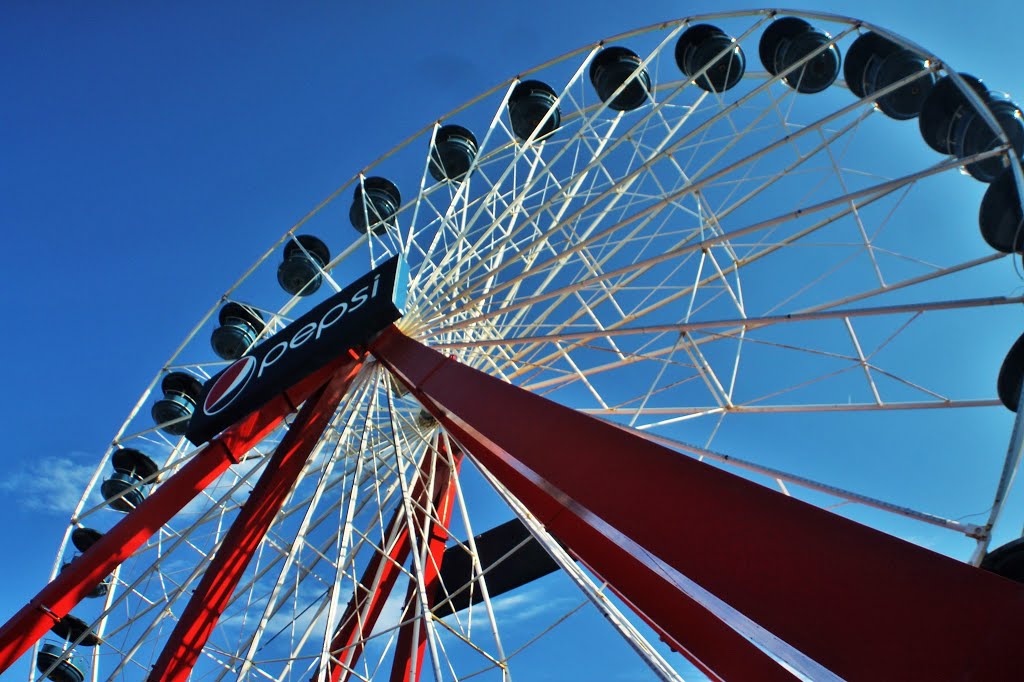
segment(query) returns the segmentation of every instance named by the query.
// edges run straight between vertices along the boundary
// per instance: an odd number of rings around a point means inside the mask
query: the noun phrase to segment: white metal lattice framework
[[[1010,421],[994,396],[994,372],[1015,332],[1016,276],[1011,262],[985,245],[972,221],[984,187],[960,172],[964,160],[938,156],[923,144],[915,124],[894,122],[838,84],[817,95],[798,94],[758,64],[757,41],[775,14],[750,11],[673,21],[594,43],[522,74],[553,85],[562,117],[560,130],[546,139],[516,139],[505,107],[516,80],[504,83],[440,119],[471,128],[481,144],[473,169],[462,183],[435,183],[427,169],[437,124],[426,127],[359,173],[297,223],[204,316],[161,370],[179,369],[204,379],[220,370],[206,341],[223,300],[243,300],[271,318],[266,337],[322,296],[395,253],[404,253],[412,266],[409,313],[399,326],[405,333],[488,373],[844,515],[976,562],[982,557],[1015,467],[1015,448],[1003,459]],[[458,449],[376,365],[362,373],[268,535],[196,667],[195,679],[308,679],[318,673],[338,619],[371,556],[386,551],[390,518],[442,517],[409,494],[426,451],[450,458]],[[531,677],[531,665],[561,666],[574,659],[595,659],[595,641],[627,642],[657,678],[674,679],[690,669],[564,551],[494,478],[467,461],[453,478],[455,510],[448,525],[455,544],[475,557],[474,535],[514,515],[521,518],[563,569],[556,577],[492,600],[484,574],[470,588],[484,596],[479,606],[444,619],[426,618],[426,676],[441,679]],[[89,679],[142,679],[256,478],[280,431],[202,495],[119,570],[107,598],[79,607],[104,640],[92,658]],[[738,87],[720,94],[701,90],[677,68],[672,51],[680,33],[697,22],[712,22],[737,39],[747,55],[747,73]],[[607,44],[625,44],[640,55],[653,83],[648,104],[632,112],[616,112],[599,101],[586,74],[591,60]],[[316,234],[338,253],[325,268],[321,294],[289,299],[275,288],[274,270],[284,241],[299,233]],[[359,182],[374,174],[390,177],[406,195],[394,231],[360,236],[346,224],[350,195]],[[130,413],[111,445],[134,447],[165,463],[160,478],[171,475],[196,452],[153,426],[146,413],[158,392],[159,374]],[[401,618],[399,600],[390,606],[350,673],[359,680],[386,675]],[[827,15],[801,12],[843,50],[861,32],[871,29],[927,57],[926,70],[948,73],[940,57],[878,27]],[[104,457],[69,525],[105,529],[115,516],[97,492],[110,467]],[[412,554],[394,594],[421,593],[427,540],[413,527]],[[608,644],[608,664],[622,664],[616,649]],[[69,550],[65,537],[53,571]],[[1000,147],[976,158],[1006,154]]]

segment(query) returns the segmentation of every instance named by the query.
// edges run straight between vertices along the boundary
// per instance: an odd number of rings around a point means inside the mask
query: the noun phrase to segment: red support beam
[[[401,571],[400,567],[408,555],[409,547],[408,527],[404,522],[404,510],[398,508],[385,530],[383,551],[372,556],[337,626],[328,654],[326,679],[332,682],[347,681],[363,650],[366,638],[370,635]],[[314,676],[313,682],[320,680],[320,676]]]
[[[382,611],[386,601],[402,571],[401,567],[408,557],[411,546],[409,528],[403,505],[399,505],[385,530],[383,549],[372,556],[337,626],[328,654],[326,677],[331,682],[343,682],[349,678]],[[420,464],[410,495],[417,505],[426,505],[428,499],[438,500],[436,487],[441,483],[438,476],[431,476],[432,471],[448,471],[447,461],[438,457],[435,449],[429,447]],[[446,474],[443,482],[446,487],[449,479]],[[318,675],[313,677],[313,682],[321,679]]]
[[[434,487],[436,491],[430,509],[415,509],[417,531],[421,539],[427,543],[422,569],[428,611],[432,610],[437,598],[441,567],[449,535],[449,528],[457,487],[451,484],[452,469],[448,462],[448,452],[439,438],[436,445],[440,455],[434,475],[437,482]],[[405,622],[400,629],[391,672],[391,682],[405,682],[414,679],[418,682],[424,661],[428,639],[425,620],[421,618]],[[403,612],[403,621],[419,613],[418,585],[411,579]],[[456,475],[463,457],[460,450],[453,458]],[[436,519],[428,512],[431,508],[436,512]],[[415,661],[415,673],[412,668]]]
[[[0,628],[0,674],[8,668],[116,568],[189,502],[230,466],[238,461],[334,374],[352,360],[346,357],[334,362],[291,387],[214,439],[199,453],[107,532]]]
[[[355,376],[363,365],[359,362],[344,367],[321,389],[307,400],[287,433],[281,441],[226,535],[168,639],[148,678],[154,682],[182,682],[187,679],[258,546],[276,517]]]
[[[846,679],[1016,679],[1024,667],[1024,649],[1019,642],[1024,586],[864,526],[693,459],[455,362],[390,328],[369,349],[475,457],[507,486],[555,536],[691,657],[723,679],[783,679],[786,673],[700,604],[708,592],[785,643],[823,667]]]

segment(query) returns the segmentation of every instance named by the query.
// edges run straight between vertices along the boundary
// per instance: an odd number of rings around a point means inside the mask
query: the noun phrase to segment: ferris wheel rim
[[[653,26],[623,33],[611,38],[579,48],[508,80],[452,111],[428,125],[367,166],[332,193],[312,211],[301,219],[284,234],[243,276],[236,284],[232,286],[210,310],[172,356],[166,365],[167,368],[184,367],[194,369],[194,365],[188,364],[180,365],[175,362],[181,353],[189,343],[213,316],[222,302],[230,300],[229,296],[263,263],[276,253],[280,246],[290,240],[300,228],[338,197],[354,186],[358,186],[369,173],[417,140],[421,140],[429,132],[432,141],[434,133],[443,121],[447,121],[504,88],[508,91],[525,76],[538,73],[555,63],[580,55],[589,50],[591,57],[601,47],[613,41],[625,40],[655,28]],[[848,25],[850,31],[863,29],[875,31],[906,46],[916,49],[922,54],[930,58],[931,54],[919,48],[914,44],[879,27],[852,19],[817,12],[778,10],[750,10],[741,12],[713,13],[654,25],[663,29],[670,24],[675,25],[675,33],[669,34],[675,36],[685,27],[696,21],[701,21],[742,16],[763,16],[763,22],[782,15],[795,16],[828,21]],[[88,510],[84,507],[88,494],[88,490],[94,488],[100,477],[107,458],[114,452],[114,448],[125,440],[130,441],[139,436],[140,432],[126,434],[125,430],[134,417],[145,404],[147,397],[155,387],[163,372],[162,370],[150,385],[116,437],[111,448],[104,457],[78,508],[72,518],[68,533],[77,527],[82,516],[86,518],[103,507],[103,502]],[[374,241],[373,235],[367,234],[356,239],[341,253],[322,268],[321,272],[328,284],[336,290],[341,289],[331,277],[333,269],[352,255],[364,245]],[[294,296],[276,311],[271,314],[268,330],[288,319],[290,311],[301,302],[300,296]],[[969,87],[965,85],[956,73],[947,71],[967,97],[976,99],[971,103],[987,112],[983,101]],[[570,125],[573,121],[572,115],[579,114],[581,117],[588,114],[603,113],[605,107],[600,103],[596,103],[580,111],[574,110],[566,120]],[[418,208],[424,193],[422,185],[415,197],[404,203],[398,215],[408,214],[414,204]],[[187,459],[186,458],[172,459],[157,475],[170,474]],[[446,343],[440,336],[455,330],[449,327],[442,327],[433,334],[439,341],[439,347],[445,347]],[[508,141],[504,146],[490,151],[493,156],[488,158],[500,158],[500,152],[511,148],[515,145],[515,141]],[[474,341],[448,341],[447,346],[452,349],[466,348]],[[533,151],[528,144],[514,157],[513,161],[526,157]],[[1020,161],[1013,160],[1011,166],[1020,183]],[[848,201],[853,204],[855,197],[844,195],[838,198],[839,202]],[[481,344],[493,343],[500,346],[499,341],[491,341],[482,337]],[[783,76],[772,76],[772,82],[778,82]],[[959,166],[962,162],[949,162],[950,167]],[[491,316],[498,317],[506,312],[515,311],[500,311]],[[556,340],[569,340],[569,336],[563,335]],[[63,553],[63,546],[57,557],[58,564]],[[975,532],[977,528],[964,525],[971,532]],[[729,243],[729,239],[723,237],[720,243]],[[204,363],[203,366],[216,366],[216,363]],[[473,322],[459,323],[469,327]],[[825,124],[821,124],[815,129],[820,131]],[[494,367],[495,371],[502,372],[501,367]],[[977,156],[972,159],[981,159],[987,157]],[[989,152],[990,157],[998,152]],[[153,427],[149,432],[154,432],[157,427]],[[426,325],[423,329],[433,329]],[[510,346],[513,342],[506,341]],[[498,112],[502,111],[499,105]],[[542,145],[547,143],[541,140]]]

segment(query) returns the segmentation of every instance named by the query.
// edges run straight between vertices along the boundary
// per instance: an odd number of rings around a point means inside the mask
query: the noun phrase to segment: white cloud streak
[[[0,490],[7,492],[17,499],[23,508],[33,511],[65,515],[73,512],[96,467],[95,463],[82,464],[73,456],[45,456],[34,459],[31,465],[24,465],[12,474],[8,474],[0,483]]]

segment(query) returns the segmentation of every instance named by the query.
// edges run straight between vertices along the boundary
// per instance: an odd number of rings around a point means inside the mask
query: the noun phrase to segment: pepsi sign
[[[185,435],[194,445],[203,443],[350,349],[365,345],[378,333],[404,315],[408,282],[408,266],[402,256],[395,256],[360,278],[285,327],[206,382]]]

